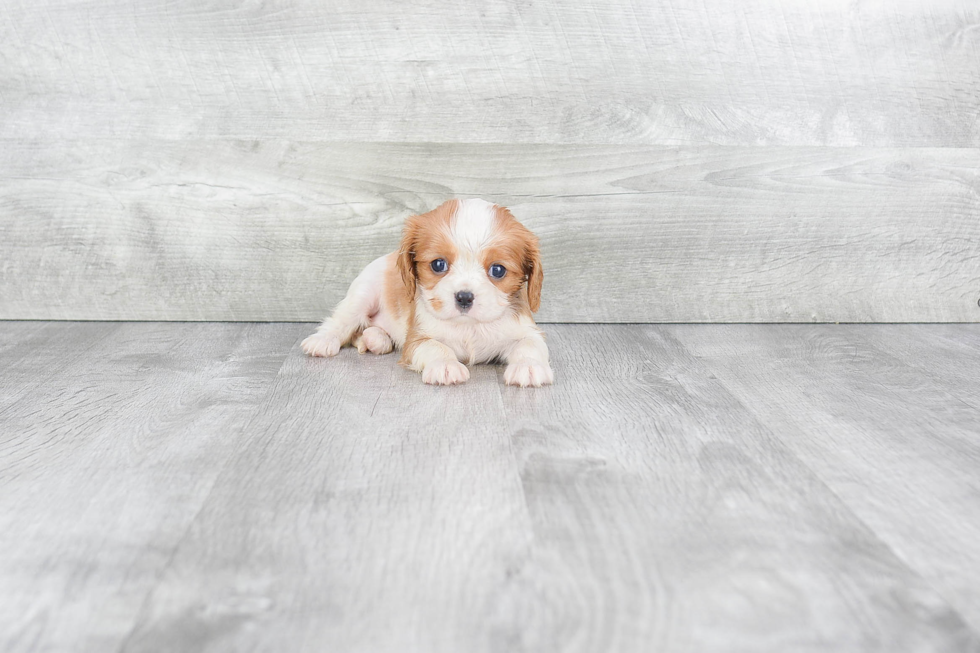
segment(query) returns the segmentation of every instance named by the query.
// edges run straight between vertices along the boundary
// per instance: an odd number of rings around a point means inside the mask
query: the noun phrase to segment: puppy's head
[[[511,311],[538,311],[543,275],[537,238],[514,218],[506,208],[477,199],[448,201],[428,213],[410,217],[406,222],[397,262],[402,278],[411,296],[420,298],[423,309],[438,319],[463,322],[491,322]]]

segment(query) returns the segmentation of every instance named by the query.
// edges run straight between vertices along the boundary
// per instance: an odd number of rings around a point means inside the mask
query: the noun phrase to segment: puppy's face
[[[411,217],[406,223],[398,259],[398,265],[407,288],[413,297],[418,290],[422,308],[438,319],[462,322],[493,322],[509,312],[525,310],[536,311],[539,305],[541,284],[543,279],[537,238],[514,218],[507,209],[481,200],[450,200],[429,213]]]

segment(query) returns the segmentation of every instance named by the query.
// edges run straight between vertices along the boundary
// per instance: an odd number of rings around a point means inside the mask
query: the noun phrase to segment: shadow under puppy
[[[358,276],[332,314],[301,346],[309,356],[335,356],[345,344],[352,344],[362,353],[386,354],[397,348],[402,350],[400,364],[421,373],[424,383],[445,385],[463,383],[470,377],[466,364],[500,361],[506,363],[504,382],[523,387],[550,384],[554,379],[543,334],[531,316],[539,308],[543,274],[537,237],[515,219],[508,209],[478,199],[450,200],[431,211],[407,218],[399,250],[374,260]]]

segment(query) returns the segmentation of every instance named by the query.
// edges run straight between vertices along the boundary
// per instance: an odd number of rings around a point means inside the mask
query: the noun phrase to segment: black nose
[[[455,293],[455,297],[457,305],[461,310],[468,310],[472,306],[474,299],[473,293],[468,291],[462,291]]]

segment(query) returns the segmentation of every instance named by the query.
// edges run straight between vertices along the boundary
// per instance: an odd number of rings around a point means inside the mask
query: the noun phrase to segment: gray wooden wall
[[[507,205],[542,237],[546,275],[543,321],[980,321],[980,4],[974,0],[669,0],[556,0],[499,3],[381,0],[282,2],[201,0],[0,0],[0,318],[239,320],[317,320],[330,308],[362,265],[395,246],[402,218],[454,196],[478,196]]]

